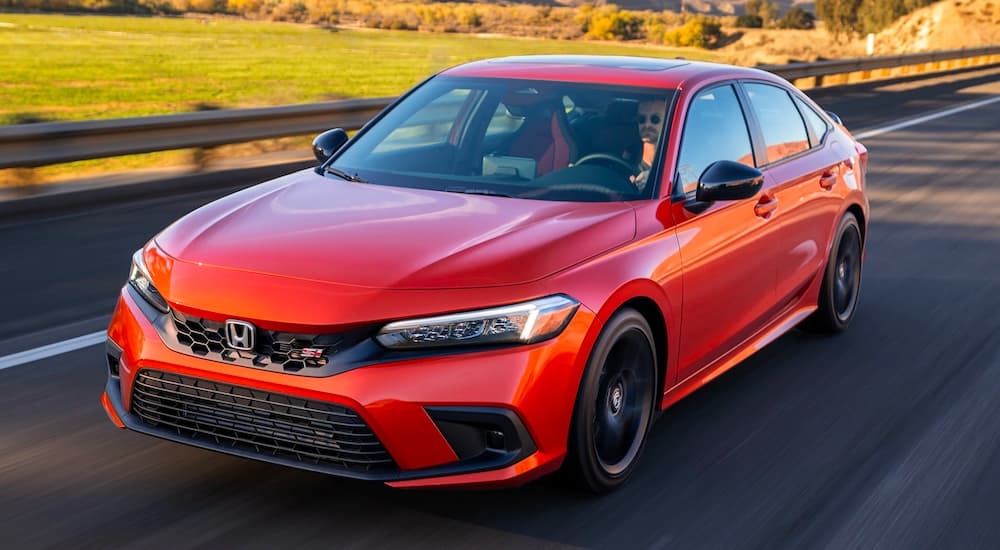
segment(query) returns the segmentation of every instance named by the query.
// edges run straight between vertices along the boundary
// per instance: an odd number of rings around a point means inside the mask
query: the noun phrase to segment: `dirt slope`
[[[889,55],[996,45],[1000,45],[1000,0],[943,0],[905,16],[876,36],[874,55]],[[862,57],[866,55],[866,39],[862,37],[847,41],[836,42],[820,25],[820,29],[812,31],[750,30],[728,29],[730,33],[741,33],[739,40],[733,40],[721,50],[730,61],[746,65],[765,64],[778,64],[796,61],[812,61],[822,58]]]
[[[944,0],[916,11],[901,19],[876,36],[876,54],[910,53],[934,50],[952,49],[992,45],[1000,45],[1000,0]]]
[[[614,4],[624,9],[641,11],[645,10],[681,12],[682,8],[688,13],[702,13],[714,15],[739,15],[745,13],[745,0],[514,0],[512,1],[541,5],[555,5],[575,7],[586,3],[597,4]],[[813,0],[774,0],[780,7],[780,11],[784,12],[795,3],[813,12]],[[510,3],[505,0],[484,0],[493,3]]]

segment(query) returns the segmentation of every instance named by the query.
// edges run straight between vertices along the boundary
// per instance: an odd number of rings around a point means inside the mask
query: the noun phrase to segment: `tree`
[[[858,10],[858,24],[860,32],[865,33],[877,32],[888,26],[896,20],[916,9],[930,4],[934,0],[863,0]]]
[[[785,29],[810,29],[814,28],[815,20],[814,14],[805,10],[798,6],[794,6],[786,12],[777,23],[778,28]]]
[[[863,0],[815,0],[816,15],[824,22],[827,29],[838,39],[843,35],[846,39],[860,30],[857,13]]]
[[[777,3],[771,0],[747,0],[745,6],[747,15],[756,16],[760,18],[764,26],[769,26],[776,18],[779,11],[779,7]]]
[[[815,5],[817,15],[836,38],[842,35],[849,36],[856,33],[866,34],[880,31],[901,17],[916,9],[930,4],[935,0],[816,0]]]

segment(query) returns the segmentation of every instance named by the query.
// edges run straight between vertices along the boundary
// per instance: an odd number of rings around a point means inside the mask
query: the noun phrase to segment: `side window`
[[[468,89],[453,89],[433,100],[415,112],[385,138],[375,149],[372,153],[379,153],[396,150],[436,145],[447,143],[451,135],[452,127],[456,120],[460,120],[459,112],[464,108],[472,92]]]
[[[696,190],[698,178],[710,164],[720,160],[730,160],[753,166],[754,162],[750,137],[745,118],[734,90],[730,84],[702,91],[692,101],[687,114],[681,141],[681,147],[678,165],[678,181],[685,194]]]
[[[806,122],[807,126],[811,129],[810,142],[812,147],[818,146],[823,140],[829,129],[828,123],[808,105],[799,98],[794,98],[796,103]]]
[[[810,147],[804,122],[788,93],[779,87],[757,83],[746,83],[745,88],[749,97],[751,106],[761,127],[767,151],[767,163],[773,163],[792,155],[806,150]]]

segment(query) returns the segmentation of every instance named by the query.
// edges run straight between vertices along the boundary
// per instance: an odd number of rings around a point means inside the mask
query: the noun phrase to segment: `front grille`
[[[368,473],[385,473],[397,471],[396,465],[376,436],[362,419],[351,409],[338,405],[164,372],[143,369],[137,375],[133,386],[132,412],[150,427],[168,429],[184,438],[259,455],[263,458],[274,457],[337,470]]]
[[[296,373],[305,369],[320,369],[328,364],[330,356],[338,351],[338,346],[344,343],[344,335],[332,334],[321,335],[301,334],[256,329],[257,343],[253,350],[245,351],[231,349],[225,345],[225,323],[187,316],[173,309],[169,316],[170,325],[173,330],[168,332],[168,337],[173,339],[183,353],[203,357],[217,361],[261,368],[269,368]]]

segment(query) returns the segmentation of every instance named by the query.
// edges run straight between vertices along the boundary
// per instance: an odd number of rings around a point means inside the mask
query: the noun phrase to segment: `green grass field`
[[[0,126],[33,117],[45,120],[76,120],[174,113],[193,110],[200,102],[227,108],[314,102],[340,98],[389,96],[398,94],[435,71],[468,60],[505,55],[543,53],[640,54],[650,56],[713,59],[710,52],[604,42],[561,41],[414,32],[325,29],[301,25],[216,18],[155,18],[100,16],[0,14],[0,109]]]

